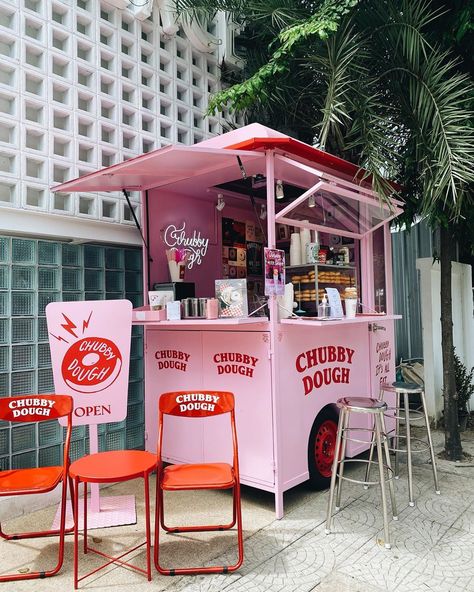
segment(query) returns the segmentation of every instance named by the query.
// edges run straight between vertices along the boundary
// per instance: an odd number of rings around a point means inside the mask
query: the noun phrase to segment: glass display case
[[[330,287],[337,288],[341,295],[341,299],[344,300],[344,291],[346,287],[353,286],[357,287],[357,277],[355,265],[339,265],[331,264],[317,263],[315,264],[305,264],[293,266],[286,266],[286,272],[287,282],[291,282],[294,287],[295,300],[298,306],[294,312],[299,315],[317,316],[317,305],[322,300],[326,287]]]

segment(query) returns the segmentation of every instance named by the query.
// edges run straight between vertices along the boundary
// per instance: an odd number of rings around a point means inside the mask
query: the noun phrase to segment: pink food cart
[[[287,229],[317,231],[320,244],[326,242],[329,252],[344,252],[346,260],[303,264],[287,267],[287,281],[294,283],[300,317],[280,305],[276,295],[268,298],[268,315],[209,319],[158,320],[152,312],[136,311],[134,322],[144,328],[146,448],[155,451],[157,435],[157,399],[162,392],[173,390],[229,390],[235,393],[241,483],[274,493],[277,517],[283,516],[283,492],[309,479],[317,488],[328,484],[336,433],[337,411],[334,404],[341,395],[377,396],[379,382],[394,379],[394,320],[392,296],[390,222],[400,211],[401,202],[382,204],[354,165],[259,124],[253,124],[190,147],[170,145],[58,186],[56,191],[139,191],[141,195],[141,231],[144,239],[144,295],[156,284],[170,281],[165,249],[182,246],[190,252],[185,280],[194,283],[197,297],[214,296],[216,278],[245,276],[257,293],[262,280],[260,239],[271,248],[289,249],[290,236]],[[214,418],[214,428],[204,430],[199,421],[186,426],[184,431],[168,428],[163,455],[171,463],[206,462],[230,457],[232,450],[225,448],[222,418]],[[326,285],[342,288],[347,282],[356,287],[362,307],[354,318],[321,319],[312,310]],[[253,268],[242,268],[236,259],[249,255],[253,248]],[[347,447],[349,456],[360,454],[366,445],[356,442]],[[248,245],[244,256],[241,252],[242,243]]]

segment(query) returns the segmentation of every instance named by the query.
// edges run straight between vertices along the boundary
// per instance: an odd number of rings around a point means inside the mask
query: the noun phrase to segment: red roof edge
[[[355,183],[371,185],[372,176],[363,177],[366,171],[354,164],[339,157],[335,156],[292,138],[273,138],[265,137],[263,138],[252,138],[226,147],[227,149],[242,150],[277,149],[287,152],[320,165],[327,167],[335,171],[348,175]],[[396,191],[400,190],[401,186],[394,182],[390,182]]]

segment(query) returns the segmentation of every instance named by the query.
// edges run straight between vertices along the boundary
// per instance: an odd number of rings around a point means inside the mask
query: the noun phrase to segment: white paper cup
[[[184,261],[177,262],[173,260],[169,260],[168,263],[169,270],[171,282],[184,282],[185,268],[186,262]]]
[[[345,314],[346,318],[353,318],[356,316],[357,306],[357,299],[346,299],[344,300],[345,306]]]

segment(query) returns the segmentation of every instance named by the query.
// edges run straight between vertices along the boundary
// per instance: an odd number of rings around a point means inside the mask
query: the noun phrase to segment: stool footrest
[[[375,436],[375,430],[370,428],[346,428],[342,434],[341,433],[341,438],[346,441],[361,443],[365,444],[369,446],[371,445],[372,440],[363,440],[347,436],[346,437],[346,432],[362,432],[369,433]],[[381,433],[381,441],[382,443],[386,441],[387,437],[386,433]]]
[[[385,411],[384,416],[392,419],[396,419],[404,421],[406,420],[406,416],[402,407],[398,408],[394,407],[390,407]],[[410,410],[409,417],[410,423],[416,421],[425,420],[424,412],[417,410]]]
[[[429,451],[430,449],[429,443],[428,443],[421,439],[412,437],[410,439],[411,444],[416,442],[422,446],[417,448],[412,448],[411,453],[421,453]],[[393,446],[389,446],[389,452],[407,453],[408,452],[407,448],[397,448]],[[395,438],[402,439],[407,441],[407,435],[398,435],[398,436],[389,433],[389,437],[395,439]]]
[[[336,476],[340,479],[358,484],[365,485],[378,485],[380,482],[380,480],[370,481],[356,479],[349,477],[344,474],[341,477],[339,469]],[[371,461],[364,459],[346,459],[341,461],[338,461],[338,465],[354,464],[356,463],[366,465],[375,465],[376,467],[380,466],[378,462],[373,460]],[[384,483],[390,481],[394,478],[394,473],[393,469],[385,464],[383,464],[383,468],[387,471],[388,477],[384,479]]]

